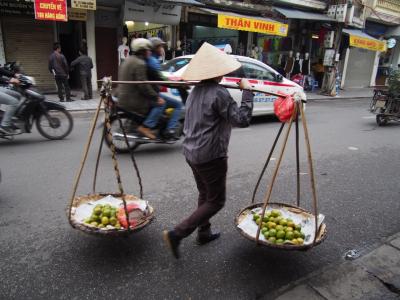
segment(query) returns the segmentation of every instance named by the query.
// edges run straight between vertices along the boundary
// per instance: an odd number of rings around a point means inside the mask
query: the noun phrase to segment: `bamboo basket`
[[[113,236],[117,236],[126,235],[130,233],[138,232],[149,224],[154,218],[154,208],[150,206],[147,207],[147,213],[146,215],[137,226],[128,228],[114,229],[103,229],[92,226],[90,224],[86,224],[81,221],[75,219],[75,212],[76,208],[83,204],[93,201],[99,200],[109,195],[110,195],[116,198],[122,199],[122,196],[119,194],[91,194],[93,195],[80,196],[76,196],[73,201],[72,206],[68,208],[68,213],[71,208],[71,225],[75,228],[89,234],[96,235]],[[136,200],[140,200],[136,196],[130,195],[124,195],[125,200],[127,204]]]
[[[324,241],[327,236],[327,231],[325,223],[322,223],[319,228],[317,234],[315,241],[315,243],[299,245],[289,244],[273,244],[267,241],[259,239],[259,244],[265,246],[278,249],[289,250],[308,250],[315,246],[320,244]],[[237,215],[235,219],[235,225],[238,231],[246,238],[253,241],[257,241],[255,237],[251,236],[245,232],[237,226],[250,214],[252,214],[252,209],[263,206],[263,203],[256,203],[258,204],[253,204],[241,210]],[[299,213],[308,215],[310,217],[314,218],[315,216],[311,213],[302,208],[295,206],[287,204],[281,203],[269,203],[270,206],[274,205],[273,209],[274,208],[279,207],[285,207],[290,211],[294,213]]]

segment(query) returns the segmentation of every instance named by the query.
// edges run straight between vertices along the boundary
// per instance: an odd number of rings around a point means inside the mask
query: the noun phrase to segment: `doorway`
[[[118,46],[117,29],[115,28],[95,27],[96,43],[96,53],[97,75],[99,79],[100,79],[106,76],[111,76],[114,80],[118,79],[118,51],[117,53]]]

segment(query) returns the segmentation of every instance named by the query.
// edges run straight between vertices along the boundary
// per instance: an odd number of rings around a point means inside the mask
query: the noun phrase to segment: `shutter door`
[[[374,66],[375,54],[376,52],[354,47],[353,46],[350,50],[345,83],[345,88],[359,88],[368,87],[370,84],[371,77]]]
[[[39,89],[43,91],[55,91],[55,86],[54,78],[48,69],[48,58],[52,51],[53,42],[53,28],[52,23],[48,22],[40,21],[27,17],[14,17],[2,17],[3,38],[5,51],[6,61],[18,61],[21,65],[23,70],[27,75],[35,77]]]

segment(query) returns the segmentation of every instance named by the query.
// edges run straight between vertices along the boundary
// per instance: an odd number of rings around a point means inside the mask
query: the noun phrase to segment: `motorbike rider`
[[[174,110],[168,122],[166,130],[164,134],[167,138],[177,138],[176,130],[178,126],[179,119],[181,115],[182,109],[182,103],[172,98],[164,95],[159,94],[160,97],[165,100],[165,105],[157,107],[157,109],[152,110],[148,123],[151,126],[156,126],[160,117],[161,117],[164,112],[166,108],[173,108]],[[160,59],[162,56],[164,51],[164,47],[166,43],[158,37],[154,37],[149,39],[152,44],[152,55],[147,59],[147,63],[149,70],[149,80],[162,81],[167,79],[162,75],[161,70]],[[159,92],[158,86],[154,88]]]
[[[14,134],[15,132],[11,122],[14,115],[18,107],[20,98],[21,98],[21,94],[16,91],[4,87],[0,87],[0,104],[8,105],[4,115],[0,127],[0,132],[7,134]],[[3,86],[3,84],[19,84],[19,80],[17,79],[17,75],[10,71],[9,71],[2,67],[0,67],[0,82]]]
[[[137,129],[138,132],[151,139],[156,139],[156,136],[153,130],[157,124],[154,124],[151,120],[152,111],[155,110],[165,105],[165,101],[158,95],[158,93],[152,85],[148,84],[133,85],[125,84],[121,84],[118,88],[119,106],[123,109],[141,115],[147,116],[146,120]],[[131,49],[134,54],[127,58],[121,66],[119,72],[119,80],[124,81],[148,81],[148,73],[146,61],[151,55],[152,44],[149,40],[142,38],[138,38],[131,41]]]

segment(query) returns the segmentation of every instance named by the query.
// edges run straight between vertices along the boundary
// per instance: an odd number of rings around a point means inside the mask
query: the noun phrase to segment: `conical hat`
[[[189,81],[197,81],[219,77],[230,73],[236,70],[241,67],[241,64],[235,59],[224,52],[213,46],[208,43],[204,43],[201,47],[197,52],[188,65],[182,76],[183,79]]]

